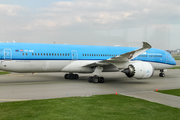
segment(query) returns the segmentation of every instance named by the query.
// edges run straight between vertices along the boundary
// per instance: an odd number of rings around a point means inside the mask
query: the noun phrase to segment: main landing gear
[[[77,74],[69,73],[71,74],[65,74],[64,77],[66,79],[79,79],[79,75]]]
[[[93,77],[89,77],[88,81],[90,82],[97,83],[104,83],[105,81],[106,80],[102,77],[99,77],[99,76],[101,73],[103,69],[103,67],[97,66],[94,71],[93,74],[95,75]],[[64,77],[66,79],[78,79],[79,77],[79,75],[78,74],[68,73],[70,74],[65,74]]]
[[[99,83],[104,83],[105,81],[106,80],[102,77],[100,77],[96,75],[92,76],[94,77],[89,77],[88,82]]]
[[[165,74],[163,69],[161,70],[160,71],[159,77],[165,77]]]
[[[105,81],[106,80],[102,77],[99,77],[99,76],[103,70],[103,67],[97,66],[94,71],[93,74],[95,75],[93,77],[89,77],[88,81],[90,82],[97,83],[104,83]]]

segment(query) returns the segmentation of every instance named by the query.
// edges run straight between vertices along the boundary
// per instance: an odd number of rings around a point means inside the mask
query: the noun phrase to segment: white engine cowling
[[[124,69],[122,72],[126,74],[127,76],[131,78],[132,77],[139,79],[145,78],[149,78],[152,77],[153,73],[154,73],[154,69],[152,65],[150,63],[144,62],[135,62],[131,64],[127,67],[129,68]]]

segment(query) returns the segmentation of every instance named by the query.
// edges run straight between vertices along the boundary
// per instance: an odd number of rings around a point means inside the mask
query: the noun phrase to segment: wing
[[[119,55],[115,57],[110,58],[110,59],[99,61],[85,65],[84,67],[88,67],[89,65],[89,67],[102,66],[109,65],[113,65],[120,69],[123,68],[125,68],[131,59],[133,59],[139,55],[143,53],[152,47],[151,46],[151,45],[146,42],[143,42],[143,44],[142,48],[126,53]]]

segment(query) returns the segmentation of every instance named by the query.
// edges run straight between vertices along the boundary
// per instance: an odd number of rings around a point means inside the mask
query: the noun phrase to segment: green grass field
[[[172,55],[175,60],[180,60],[180,55]]]
[[[160,90],[157,92],[165,93],[163,94],[168,94],[178,96],[180,96],[180,89],[172,89],[170,90]]]
[[[11,72],[4,71],[0,71],[0,75],[9,74]]]
[[[152,119],[161,120],[171,120],[180,119],[180,109],[167,106],[151,102],[146,101],[141,99],[138,99],[121,95],[95,95],[97,96],[85,97],[71,97],[55,99],[43,100],[24,101],[20,102],[14,102],[0,103],[0,120],[96,120],[120,120],[118,119],[125,120],[154,120]]]
[[[180,66],[176,66],[172,68],[169,69],[180,69]]]

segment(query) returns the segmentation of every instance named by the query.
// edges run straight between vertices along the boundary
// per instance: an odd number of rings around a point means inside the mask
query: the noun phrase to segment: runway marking
[[[10,75],[5,75],[8,76],[25,76],[23,75],[18,75],[8,74]]]
[[[6,76],[24,76],[26,75],[22,75],[10,74],[6,74]],[[31,75],[35,75],[39,73],[34,73],[32,74],[28,74]]]
[[[0,101],[26,101],[31,99],[0,99]]]
[[[49,83],[53,83],[51,82],[28,82],[26,83],[10,83],[13,84],[36,84]]]
[[[28,85],[35,84],[39,84],[46,83],[44,84],[56,83],[54,82],[26,82],[22,83],[8,83],[0,84],[1,85],[10,85],[8,84],[15,85]]]

